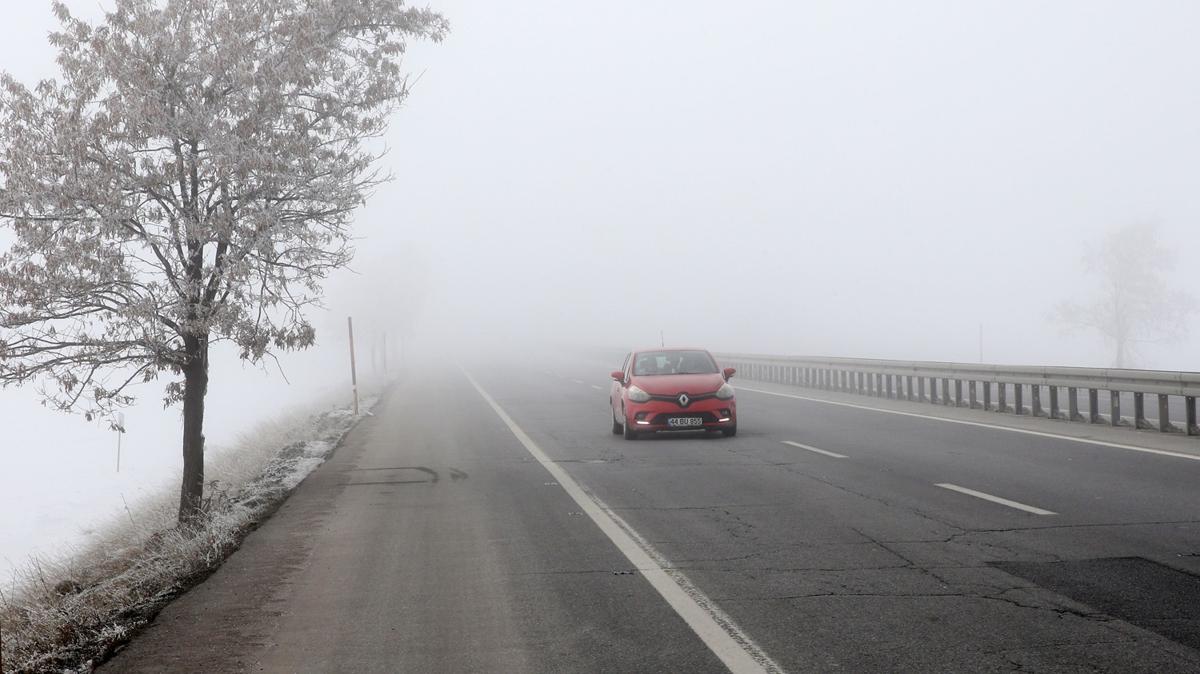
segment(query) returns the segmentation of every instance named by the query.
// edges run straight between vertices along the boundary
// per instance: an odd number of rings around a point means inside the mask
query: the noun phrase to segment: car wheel
[[[615,412],[612,415],[612,434],[617,435],[621,435],[623,432],[623,425],[616,419]]]
[[[737,427],[736,423],[728,428],[721,429],[722,434],[726,437],[731,437],[736,436],[737,432]]]

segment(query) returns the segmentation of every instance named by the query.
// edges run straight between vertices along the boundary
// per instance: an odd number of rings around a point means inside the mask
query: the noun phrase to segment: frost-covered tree
[[[353,212],[382,180],[369,140],[380,136],[409,90],[400,62],[409,39],[441,40],[448,28],[443,18],[430,10],[405,7],[402,0],[115,0],[115,8],[94,25],[71,16],[61,2],[53,5],[62,27],[51,35],[61,74],[30,89],[5,74],[0,81],[0,222],[11,227],[15,242],[0,260],[0,383],[40,382],[47,401],[60,408],[100,416],[132,401],[129,385],[170,375],[166,402],[183,402],[181,523],[194,517],[201,503],[204,479],[203,429],[210,346],[220,340],[235,343],[243,358],[256,362],[279,349],[305,348],[315,340],[304,310],[321,298],[320,280],[350,260],[349,227]]]
[[[1093,331],[1107,340],[1114,349],[1113,363],[1117,368],[1129,367],[1138,342],[1179,338],[1185,333],[1188,316],[1195,310],[1194,298],[1187,292],[1171,284],[1168,274],[1174,262],[1173,252],[1159,240],[1157,227],[1152,224],[1133,224],[1111,230],[1083,259],[1090,278],[1077,286],[1092,298],[1084,302],[1071,301],[1060,303],[1057,311],[1059,320],[1068,326]]]

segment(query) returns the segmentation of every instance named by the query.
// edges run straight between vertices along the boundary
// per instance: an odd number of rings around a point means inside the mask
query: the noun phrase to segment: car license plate
[[[668,419],[668,426],[675,427],[687,427],[702,426],[704,420],[700,417],[674,417]]]

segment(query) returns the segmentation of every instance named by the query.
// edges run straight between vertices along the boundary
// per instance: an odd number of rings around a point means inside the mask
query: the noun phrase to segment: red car
[[[704,349],[653,349],[633,352],[626,356],[622,369],[611,373],[613,381],[610,397],[613,421],[612,433],[623,434],[626,440],[636,439],[639,434],[658,431],[687,430],[721,431],[725,436],[735,436],[737,429],[735,391],[728,381],[735,373],[734,368],[719,369],[712,355]]]

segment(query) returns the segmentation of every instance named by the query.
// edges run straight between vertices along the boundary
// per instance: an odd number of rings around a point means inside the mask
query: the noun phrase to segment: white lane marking
[[[603,390],[603,388],[602,387],[598,385],[592,384],[591,387],[597,390]]]
[[[780,441],[784,444],[820,454],[836,458],[848,458],[847,456],[807,445],[791,441],[785,441]]]
[[[596,496],[587,492],[564,470],[550,459],[541,449],[465,370],[464,375],[526,449],[559,484],[646,579],[709,648],[734,674],[782,671],[733,621],[717,607],[678,570],[669,569],[670,564],[631,527]]]
[[[585,383],[583,380],[576,379],[572,379],[573,382],[581,385]]]
[[[947,483],[938,483],[935,486],[969,495],[985,500],[1037,515],[1056,515],[1057,513],[1032,506],[956,485]]]
[[[738,391],[749,391],[763,394],[884,413],[925,419],[955,424],[979,427],[1095,445],[1198,461],[1200,461],[1200,455],[1195,455],[1085,438],[966,420],[953,419],[931,415],[887,409],[857,404],[826,400],[818,398],[739,386]]]

